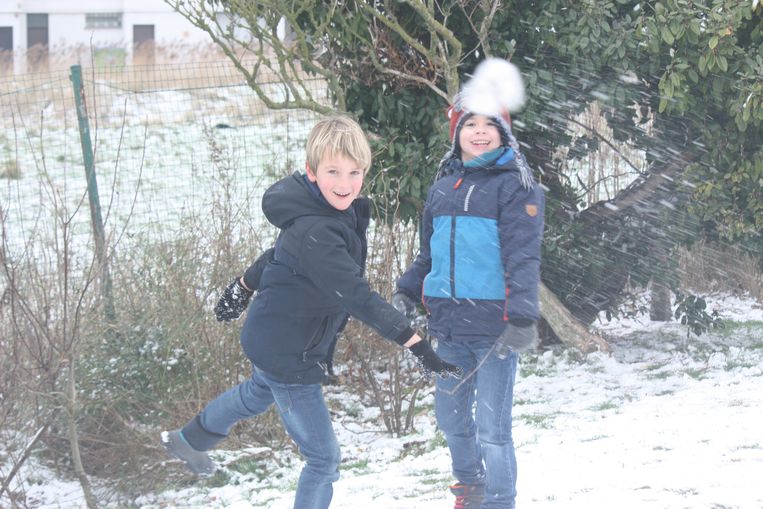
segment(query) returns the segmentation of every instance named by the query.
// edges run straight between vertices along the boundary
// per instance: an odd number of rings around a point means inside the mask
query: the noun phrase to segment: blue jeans
[[[248,380],[232,388],[211,401],[198,416],[198,422],[206,432],[219,436],[227,436],[233,425],[240,420],[263,413],[275,402],[287,432],[297,445],[306,462],[299,479],[294,505],[294,509],[324,509],[329,507],[333,494],[332,483],[338,479],[341,456],[339,445],[334,433],[330,416],[325,402],[320,384],[287,384],[276,381],[254,366],[252,375]]]
[[[471,485],[485,485],[485,496],[481,509],[515,509],[517,465],[511,431],[512,421],[513,388],[517,369],[517,355],[513,352],[504,360],[500,360],[490,351],[496,339],[491,337],[454,338],[449,337],[438,342],[437,353],[444,360],[464,368],[464,378],[460,380],[438,377],[436,381],[435,408],[438,426],[444,433],[451,453],[453,474],[460,483]],[[486,360],[476,372],[470,374],[487,355]]]

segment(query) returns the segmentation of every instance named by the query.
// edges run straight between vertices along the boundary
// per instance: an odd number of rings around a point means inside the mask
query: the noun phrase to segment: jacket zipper
[[[450,284],[451,298],[456,299],[455,276],[455,245],[456,223],[456,201],[457,203],[456,196],[454,196],[451,219],[450,244]],[[454,194],[458,195],[458,190],[464,180],[465,174],[463,170],[461,175],[453,186]]]
[[[450,271],[451,297],[455,300],[455,241],[456,219],[456,201],[454,196],[454,206],[452,210],[450,244]],[[508,321],[508,302],[510,290],[507,286],[505,289],[505,296],[503,312],[503,321]],[[473,183],[468,189],[464,203],[464,212],[468,212],[470,198],[475,186]],[[457,192],[464,180],[465,176],[464,171],[452,188]]]

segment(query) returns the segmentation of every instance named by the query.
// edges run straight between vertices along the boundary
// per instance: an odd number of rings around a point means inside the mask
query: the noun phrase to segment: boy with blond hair
[[[300,509],[323,509],[329,506],[333,492],[332,483],[339,478],[340,451],[321,388],[326,372],[325,360],[334,337],[349,315],[376,329],[381,336],[411,350],[424,370],[443,376],[459,376],[458,367],[441,361],[431,348],[409,325],[409,320],[370,288],[363,275],[367,249],[366,234],[370,213],[369,199],[359,197],[364,177],[371,163],[371,151],[363,131],[355,121],[342,115],[320,120],[311,131],[306,145],[306,174],[295,173],[271,186],[263,197],[262,208],[269,222],[281,229],[271,258],[264,267],[258,282],[258,295],[251,303],[241,334],[241,346],[253,365],[252,377],[217,397],[181,429],[162,433],[162,440],[169,453],[182,460],[197,474],[210,475],[216,468],[205,452],[227,436],[232,426],[240,420],[262,413],[275,403],[287,431],[306,460],[297,488],[294,507]],[[228,289],[241,285],[243,278],[234,281]]]

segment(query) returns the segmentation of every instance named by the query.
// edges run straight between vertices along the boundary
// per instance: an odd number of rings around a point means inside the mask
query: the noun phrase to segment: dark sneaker
[[[456,496],[456,499],[454,509],[477,509],[479,508],[484,497],[485,485],[467,485],[458,483],[449,487],[451,492]]]
[[[182,435],[180,430],[164,431],[161,434],[161,440],[168,453],[172,456],[183,461],[192,472],[200,476],[205,477],[211,476],[215,472],[216,466],[209,457],[206,452],[196,450],[190,446]]]

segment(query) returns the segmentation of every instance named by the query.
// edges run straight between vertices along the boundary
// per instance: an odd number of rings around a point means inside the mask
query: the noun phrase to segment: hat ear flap
[[[454,137],[458,123],[463,113],[462,109],[457,111],[455,106],[451,105],[447,110],[446,114],[449,120],[449,138],[451,142],[455,142]]]

